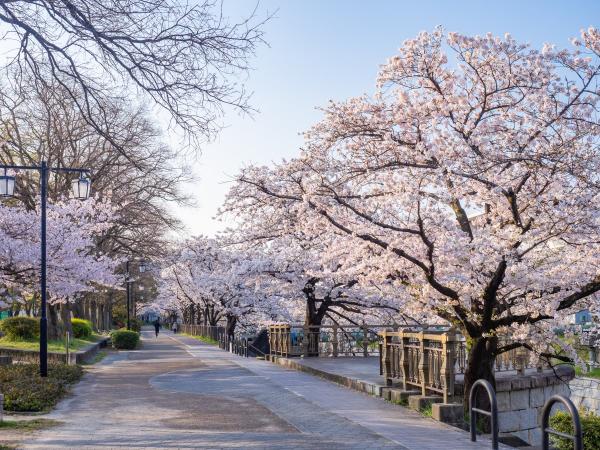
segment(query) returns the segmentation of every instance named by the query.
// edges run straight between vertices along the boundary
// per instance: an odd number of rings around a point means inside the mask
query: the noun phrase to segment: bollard
[[[542,412],[542,450],[549,450],[549,435],[551,434],[559,436],[573,441],[574,446],[574,450],[583,450],[583,443],[582,428],[579,413],[577,409],[570,399],[561,395],[554,395],[544,405]],[[555,403],[562,403],[567,409],[573,420],[574,434],[571,435],[559,432],[549,427],[549,420],[552,407]]]
[[[66,364],[69,365],[70,365],[70,334],[68,330],[66,333],[65,339],[66,341]]]
[[[487,381],[483,379],[479,379],[472,384],[469,396],[469,404],[470,426],[471,441],[476,442],[476,413],[478,413],[489,416],[491,420],[492,436],[492,446],[493,450],[498,450],[498,432],[499,428],[498,423],[498,417],[497,402],[495,392],[491,384]],[[491,406],[490,411],[480,409],[475,406],[475,402],[476,398],[475,393],[478,386],[483,387],[487,392]]]

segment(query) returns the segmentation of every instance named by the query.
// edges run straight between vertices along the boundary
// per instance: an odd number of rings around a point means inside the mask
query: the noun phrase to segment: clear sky
[[[531,1],[497,0],[491,1],[436,0],[405,1],[281,0],[261,0],[258,9],[258,16],[277,11],[275,17],[265,25],[265,37],[270,46],[260,49],[252,64],[253,68],[246,83],[247,89],[253,92],[252,103],[259,111],[252,117],[229,114],[223,119],[227,126],[213,143],[205,145],[201,157],[191,162],[199,180],[186,188],[196,199],[198,207],[175,210],[186,224],[188,233],[212,235],[227,224],[212,220],[227,191],[229,179],[243,166],[252,163],[263,164],[294,156],[302,144],[301,133],[321,118],[317,107],[325,105],[329,99],[341,100],[364,93],[373,93],[378,66],[395,54],[405,39],[413,37],[419,32],[441,25],[447,30],[467,34],[510,33],[518,40],[540,47],[545,41],[567,47],[569,38],[578,35],[581,28],[600,25],[600,0],[575,1],[541,0]],[[224,0],[227,11],[242,15],[251,11],[254,4],[249,0]]]

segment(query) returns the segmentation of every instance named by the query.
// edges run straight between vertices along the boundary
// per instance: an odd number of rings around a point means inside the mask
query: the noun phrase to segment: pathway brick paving
[[[150,448],[337,449],[461,449],[483,449],[491,446],[470,443],[466,434],[401,408],[302,373],[287,369],[262,361],[238,357],[189,338],[162,333],[158,339],[145,330],[141,350],[111,355],[92,369],[77,386],[72,397],[62,403],[49,417],[64,421],[62,426],[41,432],[36,438],[24,443],[23,447],[36,449],[73,448],[81,449]]]

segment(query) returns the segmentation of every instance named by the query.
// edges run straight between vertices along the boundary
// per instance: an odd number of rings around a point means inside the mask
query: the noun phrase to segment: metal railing
[[[499,432],[498,415],[498,409],[495,391],[491,384],[487,381],[483,379],[477,379],[471,387],[469,395],[470,438],[472,442],[476,442],[476,414],[478,413],[490,417],[491,430],[492,436],[492,450],[498,450],[498,436]],[[490,404],[490,409],[489,411],[478,408],[475,403],[477,398],[475,394],[479,387],[484,388],[488,396]]]
[[[561,395],[555,395],[546,401],[542,411],[542,450],[549,450],[549,436],[550,434],[573,441],[574,446],[574,450],[583,450],[583,441],[582,428],[579,413],[570,399]],[[549,427],[549,420],[552,407],[556,403],[562,403],[566,408],[571,416],[573,423],[574,434],[568,434],[560,432]]]
[[[426,329],[420,330],[404,329],[396,332],[385,330],[380,333],[383,341],[381,355],[380,374],[384,376],[387,384],[400,383],[405,390],[417,389],[421,391],[422,395],[435,394],[442,395],[446,404],[460,393],[455,391],[455,382],[457,374],[464,374],[467,366],[468,358],[468,352],[464,336],[455,330]],[[514,371],[518,374],[523,374],[526,369],[534,368],[538,371],[543,371],[542,361],[536,361],[530,353],[522,348],[517,348],[496,356],[494,372]]]
[[[450,398],[454,396],[456,346],[460,341],[460,334],[456,332],[431,330],[423,331],[412,331],[402,330],[395,332],[384,330],[381,334],[383,341],[382,345],[381,366],[382,372],[387,384],[391,385],[393,381],[400,381],[404,390],[419,389],[424,396],[431,393],[443,395],[444,403],[449,403]]]
[[[337,325],[339,324],[313,326],[282,324],[275,324],[268,327],[269,334],[270,354],[283,357],[316,356],[336,357],[343,356],[362,356],[380,355],[381,341],[380,331],[391,327],[384,325]]]
[[[225,327],[223,326],[197,325],[189,324],[182,324],[180,327],[180,332],[194,336],[199,336],[211,339],[218,342],[222,340],[225,334]]]

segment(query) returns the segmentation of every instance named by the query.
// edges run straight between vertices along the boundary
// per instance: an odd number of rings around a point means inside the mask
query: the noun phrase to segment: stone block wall
[[[539,373],[534,370],[529,371],[524,375],[518,375],[513,372],[500,372],[496,374],[496,396],[498,404],[498,414],[499,430],[501,434],[513,435],[534,446],[541,445],[541,416],[543,405],[551,396],[556,394],[563,395],[568,397],[570,392],[568,382],[574,378],[574,370],[569,366],[560,366],[556,368],[556,372],[549,370]]]
[[[569,396],[569,387],[567,381],[573,378],[574,373],[571,367],[557,367],[558,377],[552,372],[537,373],[520,376],[515,375],[498,377],[496,384],[496,391],[499,415],[498,419],[500,433],[511,434],[532,445],[541,445],[541,416],[543,405],[553,395],[557,394]]]
[[[569,384],[571,391],[571,399],[576,407],[587,409],[597,414],[600,414],[600,380],[591,378],[579,377],[572,380]]]

